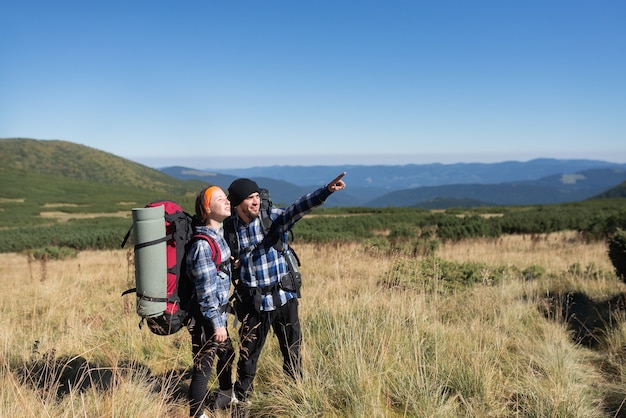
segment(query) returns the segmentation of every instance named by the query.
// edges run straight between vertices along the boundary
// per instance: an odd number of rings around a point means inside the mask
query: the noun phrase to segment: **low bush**
[[[616,232],[608,239],[608,254],[617,275],[622,281],[626,282],[626,231],[625,231],[619,227]]]
[[[491,285],[497,283],[509,272],[510,268],[505,266],[491,267],[479,262],[467,262],[459,263],[445,260],[435,257],[425,257],[427,258],[411,259],[406,258],[398,259],[392,267],[379,282],[383,287],[422,290],[428,292],[450,293],[456,290],[467,288],[478,284]]]

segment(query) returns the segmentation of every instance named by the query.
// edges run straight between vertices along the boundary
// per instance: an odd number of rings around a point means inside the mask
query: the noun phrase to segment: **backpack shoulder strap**
[[[219,246],[215,239],[207,235],[203,234],[194,234],[191,238],[190,243],[201,239],[207,241],[211,249],[212,255],[212,260],[216,267],[216,270],[224,272],[228,274],[228,265],[230,264],[230,260],[224,261],[226,262],[221,262],[221,251]]]
[[[284,245],[285,243],[282,234],[274,233],[271,230],[273,222],[271,218],[271,211],[274,205],[273,204],[269,190],[262,187],[259,192],[261,203],[260,202],[259,217],[265,238],[264,240],[266,244],[268,243],[281,253],[284,251]]]
[[[260,201],[259,216],[263,229],[264,234],[267,234],[271,228],[272,222],[270,215],[271,210],[273,206],[273,203],[268,189],[263,188],[259,190]]]
[[[231,251],[231,255],[236,259],[239,257],[240,250],[239,241],[237,233],[235,229],[235,215],[231,215],[226,219],[224,220],[223,225],[224,233],[224,237]]]

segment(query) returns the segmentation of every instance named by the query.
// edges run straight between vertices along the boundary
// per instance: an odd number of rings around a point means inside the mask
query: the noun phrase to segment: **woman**
[[[191,417],[207,417],[203,412],[207,393],[207,388],[215,356],[217,356],[217,370],[220,389],[216,402],[216,408],[223,409],[236,402],[232,388],[232,365],[234,357],[234,349],[227,330],[228,304],[230,289],[230,250],[223,236],[222,222],[230,215],[230,204],[223,190],[215,185],[204,189],[198,194],[195,207],[196,221],[194,225],[194,235],[186,255],[187,274],[194,284],[195,293],[192,299],[190,310],[195,320],[195,325],[189,328],[192,337],[193,371],[189,392]]]

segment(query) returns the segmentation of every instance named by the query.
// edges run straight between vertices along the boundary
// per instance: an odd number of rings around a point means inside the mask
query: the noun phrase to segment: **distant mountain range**
[[[592,160],[535,159],[527,162],[475,163],[409,165],[393,166],[278,166],[231,170],[223,170],[219,173],[182,167],[169,167],[160,169],[166,174],[181,179],[206,179],[225,188],[235,177],[246,177],[254,179],[263,187],[268,187],[277,202],[291,202],[301,195],[327,182],[340,172],[347,171],[346,181],[348,185],[346,191],[333,197],[330,205],[341,206],[441,208],[504,205],[550,204],[584,200],[604,193],[626,181],[626,165]]]
[[[251,178],[270,190],[274,201],[282,205],[289,204],[299,197],[325,184],[342,171],[347,171],[347,189],[330,197],[325,206],[406,207],[437,208],[565,203],[597,197],[601,198],[626,197],[626,165],[592,160],[571,160],[539,159],[526,162],[514,161],[490,164],[450,164],[350,166],[279,166],[217,171],[181,167],[151,168],[103,151],[65,141],[48,141],[18,138],[0,139],[0,180],[7,186],[19,177],[25,188],[11,192],[19,197],[28,197],[29,186],[34,190],[44,188],[48,179],[65,179],[69,182],[99,183],[125,190],[148,190],[165,199],[170,195],[193,194],[207,184],[214,184],[226,189],[235,178],[242,177]],[[10,197],[6,186],[0,189],[0,197]]]

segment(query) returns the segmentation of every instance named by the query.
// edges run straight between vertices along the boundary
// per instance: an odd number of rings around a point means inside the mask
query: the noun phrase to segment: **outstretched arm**
[[[346,175],[346,172],[344,171],[326,186],[328,191],[332,193],[339,190],[343,190],[346,186],[345,182],[341,179]]]
[[[346,175],[346,171],[342,173],[325,186],[300,198],[290,206],[283,210],[281,214],[272,222],[272,226],[269,235],[277,237],[289,230],[295,223],[314,208],[323,204],[328,196],[336,191],[345,189],[346,185],[342,179]],[[268,242],[277,242],[271,240]]]

